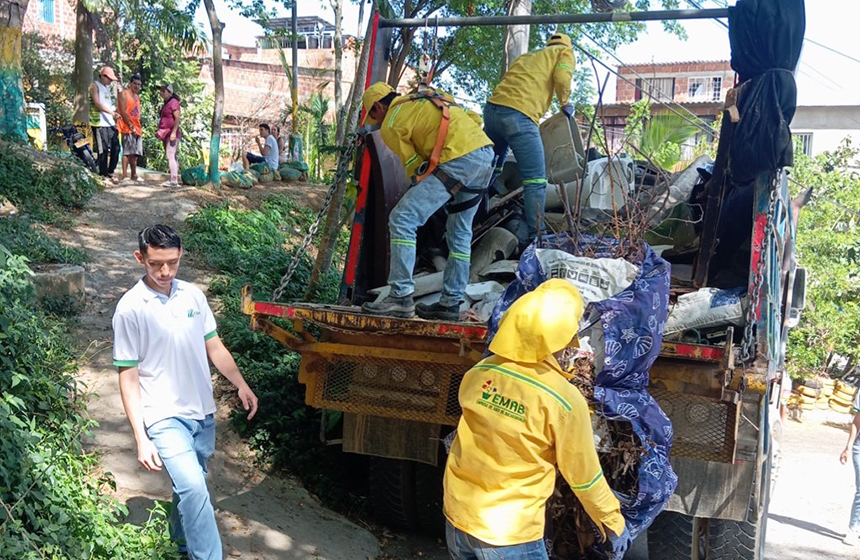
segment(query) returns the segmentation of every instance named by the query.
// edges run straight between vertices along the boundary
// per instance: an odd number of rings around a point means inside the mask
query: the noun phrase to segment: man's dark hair
[[[395,92],[391,92],[379,101],[381,103],[384,105],[388,106],[392,103],[395,98],[399,96],[399,94]]]
[[[271,131],[270,126],[266,123],[262,123],[258,125],[258,127],[266,130],[266,132],[270,133]]]
[[[174,229],[166,225],[156,224],[157,225],[148,226],[139,232],[138,237],[139,250],[142,254],[146,253],[149,247],[164,249],[174,248],[181,249],[181,242],[180,238]]]

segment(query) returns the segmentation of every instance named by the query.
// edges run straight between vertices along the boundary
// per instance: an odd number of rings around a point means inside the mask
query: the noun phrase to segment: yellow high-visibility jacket
[[[604,526],[619,536],[626,526],[618,501],[606,481],[597,456],[587,403],[581,393],[562,376],[561,368],[552,356],[536,364],[514,362],[495,354],[477,364],[466,373],[460,387],[459,398],[463,413],[446,467],[444,481],[444,514],[452,525],[484,542],[497,546],[509,546],[538,540],[544,537],[545,505],[555,488],[556,465],[604,536]]]
[[[442,118],[442,111],[427,99],[411,100],[404,96],[393,101],[381,126],[381,135],[384,142],[400,159],[406,169],[407,177],[415,176],[415,171],[422,162],[429,159],[435,146],[437,134]],[[493,145],[491,141],[482,130],[480,118],[473,113],[458,106],[451,106],[449,110],[450,118],[449,128],[440,157],[439,163],[445,163],[488,145]],[[450,95],[440,91],[447,98],[454,101]]]
[[[557,96],[559,103],[563,105],[568,102],[571,91],[571,81],[575,66],[575,59],[571,48],[561,45],[552,45],[539,50],[521,55],[511,65],[489,99],[491,103],[512,108],[521,112],[537,123],[546,113],[551,105],[553,94]]]

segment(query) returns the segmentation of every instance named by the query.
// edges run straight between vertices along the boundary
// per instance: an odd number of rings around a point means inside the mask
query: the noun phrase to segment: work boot
[[[398,297],[389,295],[379,302],[367,302],[362,305],[362,311],[369,314],[397,317],[400,318],[412,318],[415,314],[415,305],[412,295]]]
[[[460,305],[448,306],[444,306],[437,302],[429,305],[422,303],[416,304],[416,312],[419,317],[429,320],[459,321],[460,315]]]

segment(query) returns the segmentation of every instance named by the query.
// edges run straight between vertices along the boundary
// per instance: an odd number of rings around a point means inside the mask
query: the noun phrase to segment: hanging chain
[[[772,231],[775,218],[776,205],[778,198],[780,173],[776,173],[772,181],[762,243],[759,258],[754,271],[753,289],[749,295],[740,358],[742,363],[746,364],[752,356],[754,343],[753,334],[753,328],[756,321],[756,312],[761,302],[761,294],[765,279],[765,269],[768,251],[775,238]]]
[[[295,254],[286,272],[281,279],[278,288],[272,293],[272,301],[277,301],[282,297],[301,261],[316,234],[323,219],[327,212],[338,186],[346,177],[350,170],[352,160],[357,146],[360,142],[360,136],[356,135],[354,139],[347,143],[339,158],[335,175],[322,206]]]

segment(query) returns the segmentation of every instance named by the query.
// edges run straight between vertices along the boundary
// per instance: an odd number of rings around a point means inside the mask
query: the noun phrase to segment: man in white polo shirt
[[[136,260],[145,267],[145,275],[119,301],[113,318],[114,340],[114,363],[118,368],[122,401],[137,443],[138,461],[150,471],[159,471],[165,467],[173,483],[173,508],[170,520],[171,538],[179,544],[180,551],[193,560],[223,560],[222,545],[206,483],[207,461],[214,451],[216,405],[213,397],[209,360],[238,390],[238,395],[250,420],[257,411],[258,402],[217,333],[215,320],[204,294],[194,285],[175,278],[182,255],[181,240],[171,227],[155,224],[144,229],[138,235],[139,250],[135,252]]]

